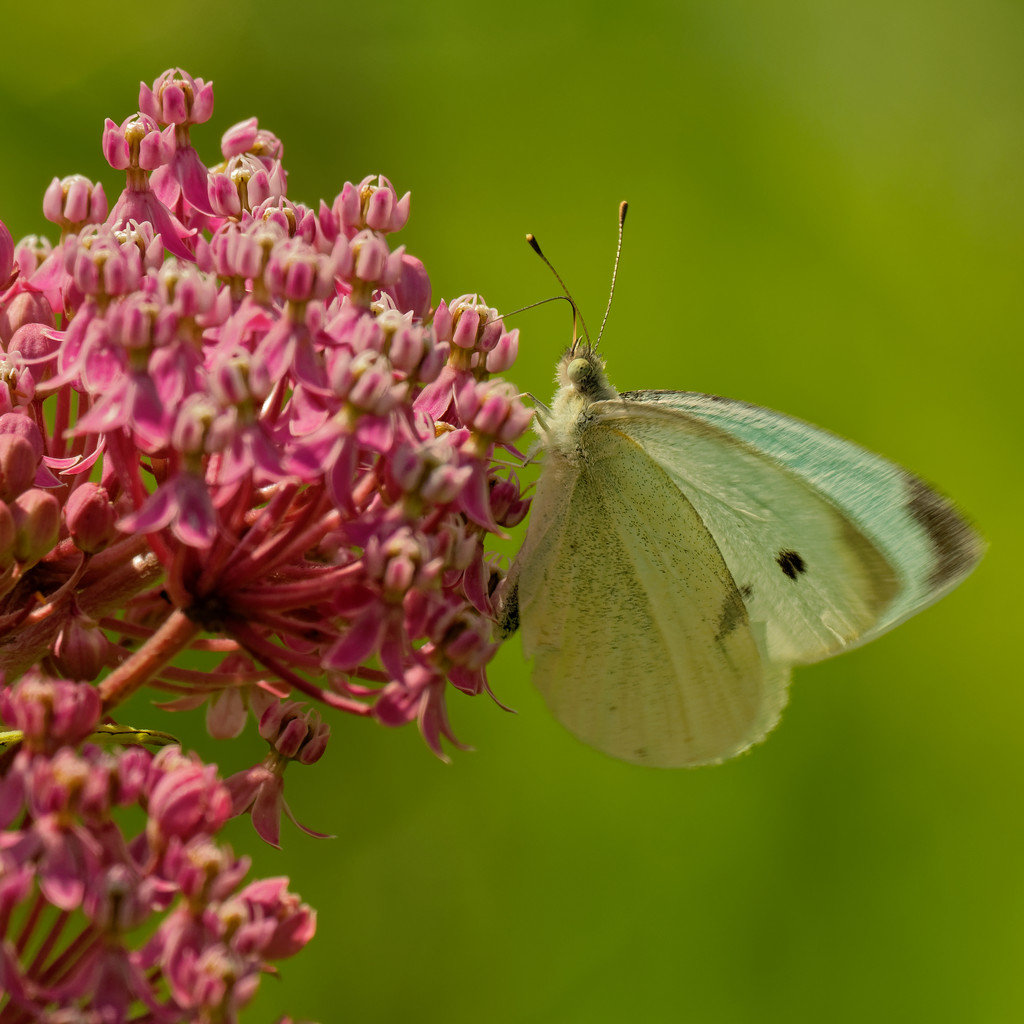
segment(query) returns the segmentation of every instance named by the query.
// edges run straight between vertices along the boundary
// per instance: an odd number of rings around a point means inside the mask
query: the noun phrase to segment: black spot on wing
[[[779,553],[776,557],[776,561],[784,574],[791,580],[796,580],[799,576],[808,570],[802,557],[796,551],[790,550],[779,551]]]
[[[753,596],[753,589],[752,584],[747,584],[740,587],[739,591],[745,602],[751,600]]]
[[[968,574],[982,554],[983,544],[975,532],[948,501],[917,478],[907,474],[905,478],[909,493],[907,510],[914,519],[927,533],[935,555],[935,565],[929,577],[930,587],[942,589]]]

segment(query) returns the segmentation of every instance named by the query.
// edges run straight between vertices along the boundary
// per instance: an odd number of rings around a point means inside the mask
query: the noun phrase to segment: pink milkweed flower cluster
[[[98,725],[102,710],[98,692],[89,684],[50,680],[33,669],[0,696],[3,719],[21,732],[22,744],[0,780],[0,821],[5,829],[0,846],[0,920],[4,937],[0,951],[0,1016],[9,1024],[64,1020],[95,1022],[232,1021],[253,996],[261,975],[306,945],[316,928],[315,913],[287,890],[287,879],[273,878],[242,885],[250,864],[214,837],[232,812],[232,797],[214,768],[168,745],[155,754],[140,746],[104,748],[84,741]],[[146,826],[135,835],[124,835],[116,823],[122,812],[133,807],[145,810]]]
[[[317,762],[327,745],[332,709],[395,726],[416,721],[429,747],[442,757],[442,737],[456,744],[446,713],[446,694],[487,692],[486,665],[495,652],[493,598],[504,571],[484,545],[523,519],[529,506],[510,464],[531,417],[514,386],[498,377],[516,360],[518,336],[482,298],[468,294],[434,304],[425,265],[390,238],[408,222],[411,201],[381,175],[345,184],[334,200],[312,207],[288,198],[281,141],[252,118],[224,132],[219,162],[208,168],[193,145],[192,129],[213,117],[213,85],[174,68],[140,89],[138,112],[103,127],[101,151],[125,182],[112,206],[102,186],[77,175],[52,181],[42,205],[60,237],[14,240],[0,221],[0,667],[8,690],[1,709],[16,764],[5,800],[37,835],[0,845],[0,871],[11,880],[5,913],[31,889],[60,908],[68,865],[103,861],[87,835],[51,835],[31,787],[62,758],[73,774],[134,772],[130,796],[153,816],[160,771],[185,771],[188,758],[132,748],[116,754],[80,745],[92,729],[115,729],[118,706],[143,685],[166,692],[172,710],[205,707],[208,730],[218,738],[235,737],[252,714],[269,746],[264,762],[216,786],[231,814],[249,813],[260,836],[277,844],[287,764]],[[26,679],[61,688],[47,715],[52,740],[33,750],[12,688]],[[1,966],[25,1000],[36,998],[14,970],[25,950],[4,947]],[[58,703],[73,722],[64,741],[53,731]],[[62,822],[82,810],[79,795],[66,793]],[[184,656],[202,650],[211,666],[199,672]],[[75,711],[71,693],[91,693],[89,711]],[[111,860],[111,870],[140,871],[136,860]],[[57,981],[35,978],[36,991],[58,992]]]

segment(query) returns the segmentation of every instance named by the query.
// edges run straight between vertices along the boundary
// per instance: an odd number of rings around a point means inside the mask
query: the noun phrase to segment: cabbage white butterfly
[[[553,406],[539,410],[536,425],[545,455],[524,542],[510,573],[500,627],[505,635],[521,627],[525,655],[534,659],[533,678],[555,717],[581,740],[610,755],[639,764],[674,768],[720,762],[759,741],[773,728],[786,701],[791,666],[822,659],[867,642],[929,605],[967,578],[985,545],[949,501],[904,469],[856,445],[800,420],[738,401],[692,392],[637,391],[618,394],[608,382],[595,344],[577,338],[559,362]]]

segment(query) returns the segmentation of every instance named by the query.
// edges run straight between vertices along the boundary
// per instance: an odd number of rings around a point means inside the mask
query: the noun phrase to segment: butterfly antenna
[[[596,344],[599,345],[602,336],[607,322],[611,307],[615,289],[615,285],[622,247],[624,224],[628,207],[627,201],[622,201],[619,208],[618,223],[618,239],[613,270],[611,286],[607,306],[600,327]]]
[[[531,303],[495,317],[494,320],[505,320],[511,317],[551,302],[566,301],[576,309],[570,298],[564,295],[555,295]]]
[[[590,345],[590,337],[583,317],[560,275],[542,251],[533,233],[527,233],[526,239],[533,250],[538,255],[551,271],[560,285],[573,310],[574,323],[573,328],[573,349],[576,344],[576,319],[578,318],[588,345]]]

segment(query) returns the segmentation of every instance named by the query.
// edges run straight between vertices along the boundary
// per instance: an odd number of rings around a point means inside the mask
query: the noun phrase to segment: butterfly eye
[[[577,357],[572,360],[566,369],[566,375],[569,382],[578,392],[586,393],[592,389],[593,383],[596,379],[595,367],[591,361],[582,357]]]

